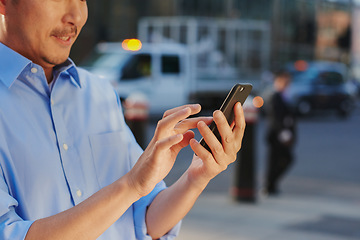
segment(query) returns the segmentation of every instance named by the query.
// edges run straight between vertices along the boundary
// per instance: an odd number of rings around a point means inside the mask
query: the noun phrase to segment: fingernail
[[[185,112],[187,112],[191,111],[190,107],[187,107],[182,110]]]
[[[199,121],[198,125],[199,124],[201,126],[206,126],[206,123],[203,121]]]
[[[214,115],[218,115],[218,118],[220,116],[221,112],[220,110],[215,110],[217,111],[214,111],[213,115],[216,116]]]
[[[183,136],[182,134],[178,134],[174,136],[174,138],[180,140],[178,141],[182,140]]]
[[[201,109],[201,105],[199,104],[194,104],[190,106],[195,110]]]

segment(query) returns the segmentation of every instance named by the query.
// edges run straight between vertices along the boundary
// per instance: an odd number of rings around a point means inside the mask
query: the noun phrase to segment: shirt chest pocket
[[[130,169],[130,164],[127,140],[126,135],[124,131],[118,131],[120,132],[115,132],[93,135],[89,136],[91,151],[96,173],[100,186],[104,187],[112,183],[127,173]]]

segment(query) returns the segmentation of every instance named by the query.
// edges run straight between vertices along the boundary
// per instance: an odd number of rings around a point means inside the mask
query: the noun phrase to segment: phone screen
[[[223,112],[230,126],[234,120],[234,107],[237,102],[239,102],[243,105],[246,99],[249,95],[252,89],[252,85],[250,84],[238,84],[234,85],[225,99],[219,110]],[[221,142],[221,137],[216,126],[215,122],[212,122],[209,127],[220,142]],[[209,152],[211,150],[210,149],[203,138],[202,138],[200,142],[201,145],[205,147]]]

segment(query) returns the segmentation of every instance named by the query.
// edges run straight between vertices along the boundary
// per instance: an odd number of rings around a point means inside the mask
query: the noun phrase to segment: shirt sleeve
[[[9,155],[8,151],[7,144],[3,136],[0,136],[0,239],[22,240],[26,238],[25,237],[33,221],[24,221],[16,212],[16,208],[18,204],[17,200],[11,195],[8,185],[6,181],[2,164],[7,160]]]
[[[134,205],[134,216],[136,236],[138,240],[152,240],[152,239],[147,233],[147,229],[145,219],[146,212],[148,207],[157,195],[160,192],[166,188],[165,182],[161,181],[154,189],[151,193],[135,202]],[[168,240],[175,239],[175,238],[179,233],[181,225],[181,220],[175,227],[170,230],[167,234],[160,238],[160,240]]]
[[[18,216],[15,210],[18,204],[16,200],[9,194],[7,185],[4,179],[2,171],[0,166],[1,173],[0,182],[0,239],[22,240],[26,238],[25,237],[33,221],[25,221]]]

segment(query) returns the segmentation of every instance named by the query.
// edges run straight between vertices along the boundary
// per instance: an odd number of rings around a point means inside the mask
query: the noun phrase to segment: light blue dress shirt
[[[128,172],[136,162],[142,152],[124,121],[117,95],[109,84],[78,68],[70,60],[54,69],[54,84],[50,89],[42,68],[0,43],[0,239],[11,240],[24,239],[29,228],[35,220],[53,215],[77,205],[103,187],[110,184]],[[98,239],[109,240],[151,239],[147,234],[145,219],[146,208],[157,194],[166,187],[161,181],[152,192],[135,203]],[[161,239],[174,239],[180,228],[179,224]]]

